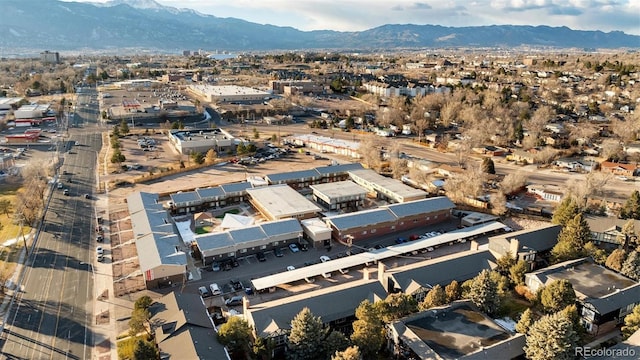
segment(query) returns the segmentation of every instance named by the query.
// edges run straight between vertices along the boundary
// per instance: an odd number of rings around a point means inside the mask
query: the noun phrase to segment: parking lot
[[[318,275],[309,282],[303,280],[289,284],[284,284],[278,287],[275,292],[256,292],[251,289],[251,280],[257,278],[286,271],[289,266],[299,268],[321,262],[320,257],[327,256],[332,259],[347,256],[347,252],[360,253],[376,246],[387,246],[396,244],[398,237],[408,239],[413,235],[422,235],[429,232],[441,230],[450,231],[457,228],[458,219],[454,219],[449,222],[422,229],[415,229],[411,231],[369,240],[356,244],[350,249],[346,246],[334,243],[331,250],[310,248],[306,251],[293,252],[287,247],[281,248],[282,256],[278,258],[273,251],[265,252],[265,261],[259,261],[256,255],[239,258],[237,266],[226,270],[213,271],[211,266],[202,269],[200,280],[189,282],[184,291],[198,293],[198,287],[208,287],[212,283],[217,284],[221,290],[221,295],[204,297],[206,304],[210,307],[232,308],[236,311],[241,311],[241,304],[230,307],[225,306],[225,300],[240,295],[247,296],[252,305],[258,303],[286,297],[297,293],[306,292],[337,284],[364,278],[364,271],[368,272],[370,278],[377,278],[377,265],[373,264],[368,267],[361,266],[350,269],[346,273],[334,272],[328,279]],[[387,267],[393,268],[470,249],[470,242],[441,247],[432,251],[396,257],[383,261]],[[232,288],[231,281],[238,281],[243,285],[238,288]],[[481,244],[487,244],[487,237],[475,240]]]

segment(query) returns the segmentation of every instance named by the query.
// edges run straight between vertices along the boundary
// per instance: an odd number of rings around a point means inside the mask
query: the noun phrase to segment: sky
[[[630,34],[640,35],[640,0],[232,0],[156,0],[158,4],[180,8],[187,8],[218,17],[233,17],[261,24],[268,24],[280,26],[290,26],[303,31],[316,30],[360,31],[386,24],[412,24],[423,25],[427,24],[458,27],[463,26],[498,25],[534,25],[565,26],[577,30],[601,30],[607,32],[617,30]],[[108,0],[67,0],[65,1],[104,2]]]

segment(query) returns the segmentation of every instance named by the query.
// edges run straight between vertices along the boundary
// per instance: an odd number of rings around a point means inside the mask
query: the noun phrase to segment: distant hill
[[[640,36],[629,35],[619,31],[609,32],[572,30],[566,27],[530,26],[510,26],[449,27],[429,25],[386,25],[359,32],[315,31],[301,31],[293,28],[257,24],[234,18],[222,18],[202,14],[190,9],[179,9],[161,5],[151,0],[114,0],[105,4],[76,3],[53,0],[1,0],[0,5],[0,23],[4,32],[0,37],[0,48],[5,52],[14,49],[26,49],[62,51],[134,48],[168,52],[175,52],[185,49],[217,49],[233,51],[247,51],[309,49],[383,49],[437,47],[493,47],[542,46],[564,48],[640,48]]]

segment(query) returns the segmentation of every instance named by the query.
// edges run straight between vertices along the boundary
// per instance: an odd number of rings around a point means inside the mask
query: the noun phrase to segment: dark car
[[[415,234],[413,234],[409,236],[409,240],[411,241],[418,240],[420,236],[421,235]]]
[[[256,256],[259,262],[263,262],[266,261],[266,257],[265,257],[264,253],[260,252],[256,254]]]
[[[373,247],[376,249],[380,249],[384,248],[384,246],[379,244],[378,244]]]
[[[407,239],[402,237],[398,237],[395,241],[397,244],[401,244],[407,242]]]
[[[243,285],[240,281],[234,280],[230,280],[230,284],[233,289],[235,290],[239,290],[243,289]]]
[[[284,255],[281,249],[279,248],[275,248],[274,251],[275,256],[278,257],[282,257]]]
[[[298,243],[297,245],[300,250],[303,251],[307,251],[308,249],[308,247],[306,243]]]
[[[225,301],[225,305],[230,306],[236,306],[242,304],[243,298],[242,296],[235,296],[226,300]]]

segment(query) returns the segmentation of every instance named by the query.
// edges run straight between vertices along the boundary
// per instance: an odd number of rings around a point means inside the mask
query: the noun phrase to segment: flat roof
[[[547,277],[553,279],[564,279],[569,281],[573,286],[574,290],[590,298],[601,298],[636,284],[636,282],[618,273],[601,266],[588,261],[573,263],[546,274]]]
[[[284,184],[248,189],[247,192],[254,202],[267,212],[272,218],[293,217],[300,214],[317,213],[321,211],[319,207],[307,199],[292,188]]]
[[[433,246],[434,242],[441,241],[453,241],[468,237],[503,228],[505,225],[497,222],[480,225],[464,229],[457,230],[434,237],[391,246],[384,248],[344,257],[317,264],[312,265],[251,280],[256,290],[261,290],[321,275],[325,273],[333,272],[358,266],[371,262],[379,261],[394,257],[399,255]]]
[[[349,175],[356,183],[360,183],[364,186],[372,186],[375,190],[380,192],[389,197],[391,197],[400,202],[417,197],[425,197],[428,195],[425,191],[413,188],[396,179],[385,177],[369,169],[363,169],[361,170],[353,170],[349,171]]]
[[[198,91],[208,95],[217,96],[249,95],[258,95],[271,96],[268,92],[248,87],[239,86],[235,85],[221,85],[217,86],[213,85],[203,85],[199,84],[197,85],[189,85],[196,91]]]
[[[400,335],[413,339],[407,343],[417,355],[424,359],[433,357],[432,350],[443,359],[457,359],[491,346],[510,338],[511,334],[497,324],[491,319],[467,303],[461,303],[444,308],[425,311],[407,321],[403,320],[401,322],[407,329]]]
[[[386,208],[379,208],[377,209],[373,209],[326,217],[325,220],[330,222],[339,230],[345,230],[382,223],[387,222],[392,222],[396,220],[396,216]]]
[[[357,195],[361,195],[363,196],[367,194],[368,190],[355,183],[351,181],[339,181],[341,182],[326,183],[314,185],[310,185],[310,188],[316,192],[320,193],[330,198],[339,198]]]

